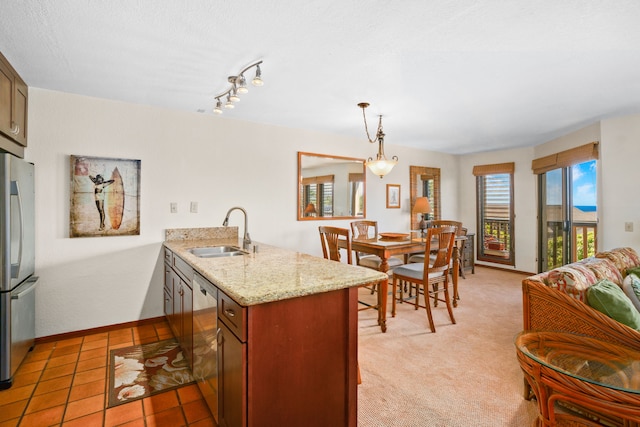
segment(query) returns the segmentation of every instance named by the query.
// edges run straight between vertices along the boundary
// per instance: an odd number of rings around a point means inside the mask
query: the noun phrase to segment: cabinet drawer
[[[218,316],[236,336],[241,342],[246,342],[246,333],[245,329],[247,312],[247,308],[238,304],[225,294],[219,290],[218,295],[218,303],[219,311]]]
[[[165,248],[164,249],[164,258],[165,262],[171,266],[173,265],[173,254],[169,249]]]
[[[194,271],[190,265],[177,256],[173,255],[172,259],[174,264],[172,264],[174,269],[190,287],[193,279]]]

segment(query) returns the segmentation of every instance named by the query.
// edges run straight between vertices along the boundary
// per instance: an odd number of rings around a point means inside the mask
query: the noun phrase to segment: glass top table
[[[538,332],[524,331],[516,336],[515,344],[520,365],[537,398],[540,412],[539,425],[554,425],[560,419],[567,419],[572,417],[555,414],[555,403],[559,401],[584,409],[591,414],[590,418],[609,417],[640,423],[640,352],[622,346],[585,336],[559,332]]]

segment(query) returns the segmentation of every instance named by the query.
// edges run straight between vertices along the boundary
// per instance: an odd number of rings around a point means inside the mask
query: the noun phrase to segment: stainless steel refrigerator
[[[35,336],[35,288],[38,278],[34,276],[35,264],[35,218],[34,165],[7,153],[0,153],[0,370],[0,389],[5,389],[11,386],[15,372],[29,350],[33,347]]]

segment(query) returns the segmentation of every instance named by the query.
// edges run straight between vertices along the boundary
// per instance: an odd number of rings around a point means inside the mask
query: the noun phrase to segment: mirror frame
[[[411,230],[417,230],[419,221],[418,214],[413,214],[413,207],[418,196],[419,182],[423,181],[418,178],[425,175],[434,180],[434,193],[432,211],[433,209],[433,219],[440,219],[441,212],[440,211],[441,202],[440,197],[440,168],[416,166],[410,166],[410,207],[409,211],[411,216]],[[421,193],[420,196],[424,196]]]
[[[366,176],[365,159],[331,155],[305,152],[298,152],[297,199],[297,219],[300,221],[327,220],[361,219],[366,218]],[[341,161],[347,161],[358,162],[362,164],[363,188],[363,214],[355,216],[323,216],[305,217],[303,212],[302,197],[304,190],[302,182],[302,167],[303,157],[312,157],[330,159]],[[347,180],[347,186],[349,183]]]

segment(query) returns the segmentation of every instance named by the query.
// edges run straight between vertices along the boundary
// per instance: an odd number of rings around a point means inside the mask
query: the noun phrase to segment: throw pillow
[[[624,293],[620,286],[608,280],[604,279],[591,286],[587,291],[587,301],[590,306],[603,313],[615,320],[636,330],[640,330],[640,314],[631,301]]]
[[[640,311],[640,278],[635,274],[628,274],[623,281],[622,288],[625,294],[632,302],[638,311]]]
[[[629,275],[633,274],[637,276],[638,277],[640,277],[640,266],[636,266],[636,267],[629,268],[626,270],[626,274]]]

